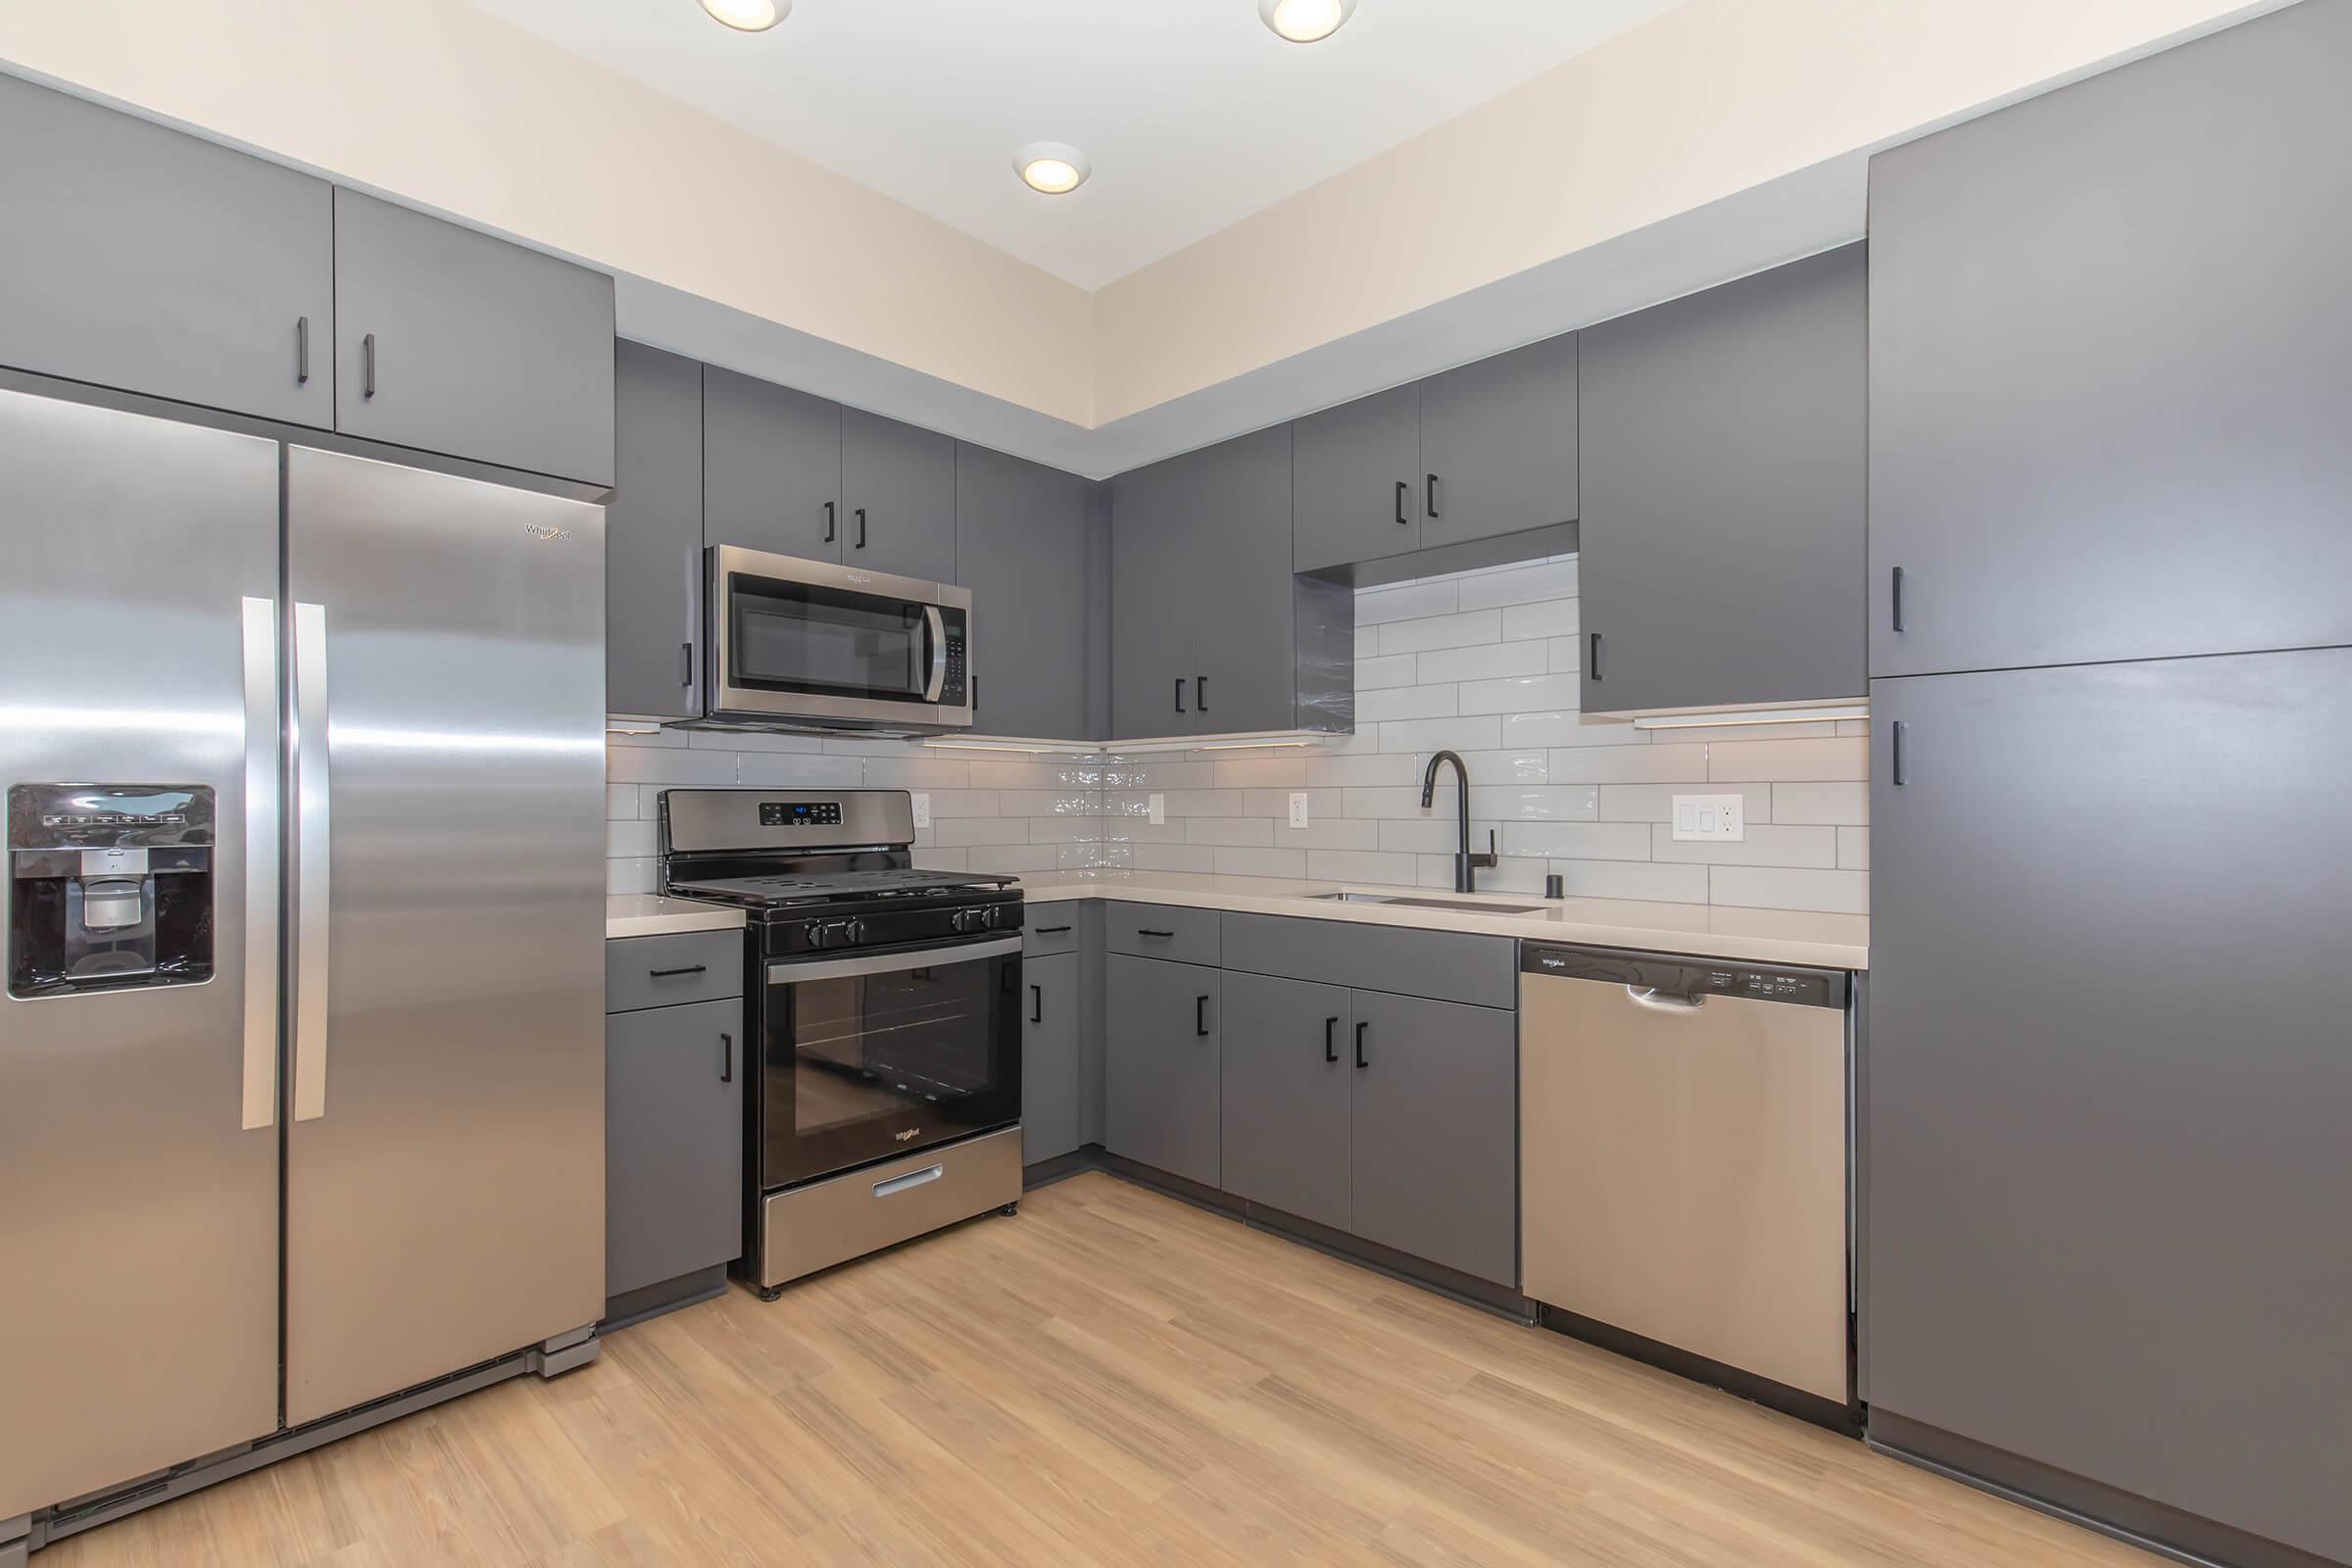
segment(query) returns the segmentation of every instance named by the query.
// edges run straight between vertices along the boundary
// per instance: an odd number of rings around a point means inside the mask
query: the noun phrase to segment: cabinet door
[[[1224,1003],[1222,1108],[1222,1186],[1233,1194],[1342,1231],[1350,1228],[1352,1000],[1348,989],[1252,974],[1227,973],[1222,978]]]
[[[1421,545],[1430,548],[1562,523],[1579,516],[1579,342],[1573,332],[1477,362],[1427,379],[1421,385]]]
[[[841,417],[841,485],[844,510],[842,562],[849,564],[937,582],[956,582],[956,444],[953,438],[859,410],[844,409]]]
[[[632,341],[615,343],[615,484],[607,508],[607,710],[612,713],[658,720],[699,715],[698,655],[701,639],[703,499],[702,365]]]
[[[2352,253],[2352,108],[2342,69],[2352,55],[2352,6],[2301,4],[1881,154],[1870,165],[1871,671],[1880,676],[2352,643],[2352,314],[2342,307],[2346,260]],[[1897,631],[1892,573],[1904,573]]]
[[[610,1015],[606,1021],[607,1296],[611,1297],[731,1260],[741,1253],[743,1104],[746,1062],[740,1002],[728,1000]]]
[[[1087,1141],[1083,1135],[1080,956],[1074,952],[1023,959],[1022,976],[1025,985],[1022,1067],[1023,1159],[1030,1164],[1073,1151]]]
[[[1292,427],[1295,446],[1295,568],[1301,573],[1407,553],[1420,548],[1423,490],[1421,457],[1421,391],[1410,383],[1300,418]]]
[[[340,187],[334,191],[336,428],[347,434],[600,485],[612,483],[613,455],[613,283],[609,275]]]
[[[1353,997],[1353,1060],[1352,1228],[1356,1236],[1494,1283],[1513,1286],[1517,1280],[1516,1095],[1516,1014],[1509,1011],[1358,990]]]
[[[809,560],[838,562],[842,559],[841,466],[843,409],[839,404],[712,366],[705,371],[705,545],[730,545]]]
[[[1191,464],[1181,457],[1117,476],[1112,487],[1112,735],[1117,738],[1136,739],[1183,734],[1194,728],[1195,626],[1197,612],[1189,591],[1198,570],[1192,555]]]
[[[2311,785],[2352,756],[2352,649],[1907,678],[1873,683],[1872,898],[1866,1112],[1868,1398],[1881,1409],[2331,1559],[2352,1560],[2352,1517],[2341,1501],[2342,1412],[2352,1408],[2352,1359],[2342,1354],[2352,1257],[2345,1241],[2345,1110],[2352,1102],[2342,986],[2343,933],[2352,929],[2352,816],[2314,805]]]
[[[984,734],[1073,740],[1087,739],[1088,480],[983,448],[958,443],[956,450],[956,580],[973,593],[975,628],[971,660],[976,730]]]
[[[1207,1186],[1220,1186],[1220,973],[1210,968],[1113,955],[1105,957],[1105,1146],[1110,1152]]]
[[[0,364],[31,371],[322,428],[333,424],[334,237],[331,187],[323,181],[20,79],[0,77]]]
[[[1287,425],[1243,436],[1195,455],[1190,511],[1192,522],[1184,599],[1197,627],[1193,727],[1196,732],[1225,733],[1291,729],[1297,723],[1298,655],[1292,535],[1292,435]]]
[[[1865,248],[1856,244],[1589,328],[1582,335],[1582,619],[1587,638],[1582,692],[1587,712],[1860,698],[1866,685],[1865,388]]]

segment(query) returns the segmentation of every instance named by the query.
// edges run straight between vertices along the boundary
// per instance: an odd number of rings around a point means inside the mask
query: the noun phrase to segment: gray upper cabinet
[[[2333,1560],[2352,1561],[2352,1518],[2339,1484],[2352,1363],[2343,1353],[2352,1258],[2345,1241],[2345,1111],[2352,1098],[2341,977],[2344,932],[2352,928],[2352,817],[2313,806],[2311,787],[2352,754],[2352,651],[2337,649],[1901,678],[1874,683],[1865,1317],[1871,1406]]]
[[[726,1263],[741,1253],[743,1095],[746,1078],[740,1002],[732,999],[612,1014],[606,1020],[607,1293],[610,1298]]]
[[[613,283],[608,275],[339,187],[334,193],[336,429],[352,435],[600,485],[612,483],[613,457]]]
[[[1110,1152],[1212,1188],[1220,1184],[1221,974],[1214,968],[1114,955],[1105,957],[1105,1146]]]
[[[0,363],[22,369],[321,428],[333,425],[334,226],[331,186],[319,180],[17,78],[0,78]]]
[[[1420,383],[1422,548],[1439,547],[1568,522],[1579,517],[1579,335],[1569,333],[1458,368]]]
[[[1420,548],[1423,487],[1420,385],[1410,383],[1298,419],[1292,424],[1296,464],[1294,478],[1295,567],[1303,573],[1412,552]]]
[[[1222,1186],[1237,1196],[1344,1232],[1351,1224],[1351,1102],[1353,1000],[1346,988],[1229,971],[1223,975]]]
[[[2352,5],[2296,5],[1876,156],[1870,171],[1871,670],[1880,676],[2352,643],[2352,315],[2342,305],[2346,256],[2352,255],[2352,114],[2342,65],[2352,54]]]
[[[1584,633],[1583,709],[1593,712],[1860,698],[1866,686],[1866,271],[1864,247],[1856,244],[1586,329],[1582,349],[1583,492],[1580,554]]]
[[[729,545],[809,560],[839,562],[843,559],[842,475],[843,410],[837,403],[711,366],[705,369],[705,545]]]
[[[1192,477],[1198,453],[1120,475],[1113,481],[1111,734],[1121,739],[1188,733],[1198,725],[1192,682],[1197,673],[1194,605],[1188,591],[1198,570],[1193,536]]]
[[[1075,951],[1023,958],[1022,1131],[1024,1162],[1034,1163],[1074,1151],[1088,1141],[1085,1135],[1081,969],[1083,956]]]
[[[1287,730],[1298,724],[1299,649],[1292,545],[1292,435],[1288,426],[1278,426],[1209,448],[1193,474],[1191,531],[1183,599],[1197,625],[1194,727],[1207,733]],[[1352,660],[1352,597],[1341,591],[1350,607],[1346,657]]]
[[[703,368],[699,362],[621,340],[615,344],[615,440],[613,492],[607,508],[607,710],[613,714],[652,719],[689,718],[700,713],[698,678],[703,533]]]
[[[1089,480],[986,449],[958,443],[956,449],[956,580],[973,594],[976,632],[971,661],[976,731],[986,734],[1069,740],[1090,739],[1087,707],[1089,580]]]
[[[843,564],[937,582],[956,581],[956,443],[950,437],[857,409],[841,411],[840,458]]]
[[[1510,1011],[1358,990],[1352,996],[1352,1230],[1359,1237],[1491,1282],[1515,1287],[1517,1280],[1517,1154],[1516,1014]]]

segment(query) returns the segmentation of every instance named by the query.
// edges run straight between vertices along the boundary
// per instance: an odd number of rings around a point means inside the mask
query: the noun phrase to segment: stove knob
[[[984,911],[978,908],[965,908],[953,911],[951,917],[951,930],[960,935],[983,930]]]
[[[844,944],[854,946],[862,943],[865,933],[865,929],[862,919],[853,918],[842,923],[842,936]]]
[[[1003,912],[1000,906],[990,906],[980,909],[984,929],[996,929],[1000,924]]]

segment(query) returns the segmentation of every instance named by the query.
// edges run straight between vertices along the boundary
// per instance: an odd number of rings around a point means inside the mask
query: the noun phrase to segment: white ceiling
[[[1262,26],[1254,0],[798,0],[789,19],[765,34],[738,34],[708,19],[695,0],[474,0],[481,9],[743,127],[1076,284],[1094,290],[1489,99],[1682,0],[1361,0],[1353,20],[1316,46],[1288,45]],[[1093,161],[1093,179],[1071,196],[1044,197],[1022,187],[1009,167],[1014,148],[1039,139],[1073,143]]]

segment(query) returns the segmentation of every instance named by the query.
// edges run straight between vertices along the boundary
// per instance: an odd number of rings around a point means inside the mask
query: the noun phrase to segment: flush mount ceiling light
[[[702,7],[710,17],[731,28],[748,32],[763,31],[775,26],[790,14],[792,0],[700,0]]]
[[[1257,0],[1261,19],[1272,31],[1288,42],[1310,43],[1321,41],[1335,32],[1352,16],[1357,0]]]
[[[1065,144],[1051,142],[1037,142],[1023,146],[1013,155],[1012,166],[1017,175],[1032,189],[1048,195],[1067,194],[1085,182],[1091,172],[1091,165],[1078,150]]]

